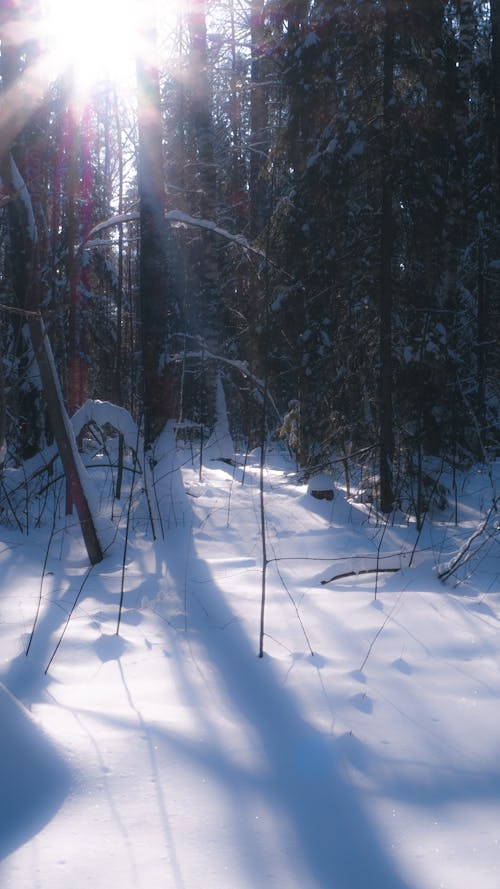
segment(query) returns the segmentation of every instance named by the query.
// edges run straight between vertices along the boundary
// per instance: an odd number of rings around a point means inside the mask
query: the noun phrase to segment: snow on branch
[[[94,242],[95,236],[101,232],[120,224],[132,221],[137,221],[140,217],[139,211],[138,210],[114,215],[99,223],[90,230],[83,241],[77,246],[77,253],[87,247],[95,246]],[[102,246],[103,242],[99,239],[99,246]]]
[[[199,228],[205,230],[210,231],[224,239],[261,258],[266,259],[265,252],[251,245],[242,234],[230,232],[226,229],[219,226],[212,220],[192,216],[180,210],[165,211],[164,217],[167,222],[182,226]],[[92,228],[88,233],[86,237],[78,246],[78,251],[88,247],[96,246],[95,241],[95,236],[111,227],[140,219],[140,215],[138,209],[124,213],[116,214]],[[98,241],[99,245],[102,246],[102,241]]]
[[[175,362],[179,362],[189,358],[197,360],[211,360],[232,367],[245,377],[251,380],[260,393],[264,393],[265,389],[264,381],[254,375],[251,371],[246,361],[231,359],[224,356],[212,352],[203,346],[202,350],[188,350],[170,355],[166,358],[166,363]],[[281,415],[271,394],[267,390],[267,398],[277,416],[281,420]],[[189,338],[197,340],[194,336]]]
[[[195,217],[178,210],[173,210],[165,213],[165,219],[170,222],[175,223],[179,225],[195,227],[210,231],[218,235],[226,240],[236,244],[246,250],[262,258],[266,258],[265,253],[261,250],[252,246],[244,236],[240,234],[234,234],[219,226],[213,221]]]

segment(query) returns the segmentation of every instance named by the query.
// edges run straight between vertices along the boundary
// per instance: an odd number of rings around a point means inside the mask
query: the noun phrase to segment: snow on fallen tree
[[[128,411],[124,408],[107,401],[94,400],[88,399],[75,413],[71,418],[71,422],[75,436],[79,435],[85,426],[93,423],[102,428],[106,425],[110,426],[123,436],[125,446],[136,452],[139,438],[138,427]]]

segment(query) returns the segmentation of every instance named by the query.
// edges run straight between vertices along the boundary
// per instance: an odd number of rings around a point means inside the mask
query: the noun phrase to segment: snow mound
[[[10,693],[4,686],[0,684],[0,779],[1,796],[0,817],[0,858],[4,857],[39,832],[42,828],[56,813],[68,792],[70,784],[70,772],[67,765],[57,752],[28,711]]]

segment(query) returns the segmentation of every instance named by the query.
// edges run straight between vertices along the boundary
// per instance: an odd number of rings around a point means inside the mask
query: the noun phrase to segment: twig
[[[264,653],[264,634],[266,591],[266,582],[268,562],[267,553],[266,524],[265,509],[264,486],[265,454],[265,435],[266,413],[266,399],[264,396],[262,404],[262,425],[260,446],[259,491],[260,508],[261,530],[262,556],[261,593],[260,625],[259,642],[259,658],[262,658]],[[265,383],[264,395],[267,390],[267,380]]]
[[[314,651],[300,614],[298,606],[287,585],[280,571],[277,560],[276,561],[276,570],[283,586],[292,604],[294,609],[305,639],[311,656],[314,656]]]
[[[26,650],[25,655],[28,656],[34,636],[35,631],[38,621],[41,608],[43,586],[48,559],[50,550],[54,536],[57,514],[57,503],[54,506],[53,518],[51,530],[48,542],[46,549],[39,589],[39,593],[37,607],[32,629]]]
[[[121,580],[120,597],[118,614],[116,631],[116,635],[119,636],[124,597],[124,586],[126,566],[126,558],[128,546],[129,532],[132,504],[135,480],[136,475],[135,470],[138,457],[140,430],[141,424],[139,423],[137,427],[137,438],[136,447],[134,453],[134,472],[132,476],[127,512],[124,547],[122,563]],[[146,457],[144,460],[144,470],[146,475]]]
[[[399,594],[393,606],[375,635],[370,644],[366,654],[358,671],[362,673],[375,644],[388,622],[392,619],[393,614],[398,606],[404,592],[404,588]]]
[[[153,491],[156,507],[156,513],[158,520],[163,541],[165,539],[165,532],[162,518],[159,498],[158,494],[157,483],[155,477],[155,469],[157,464],[154,458],[154,448],[153,451],[153,464],[151,468],[151,475]],[[154,533],[154,527],[153,529],[153,535]]]
[[[11,502],[10,496],[8,491],[4,483],[3,479],[0,479],[0,483],[6,500],[9,507],[13,515],[15,521],[21,533],[24,533],[23,528],[14,508]]]
[[[374,599],[377,600],[378,584],[378,576],[381,569],[380,568],[381,549],[384,537],[388,526],[389,518],[390,514],[388,512],[382,533],[379,540],[377,550],[376,572],[374,595]]]

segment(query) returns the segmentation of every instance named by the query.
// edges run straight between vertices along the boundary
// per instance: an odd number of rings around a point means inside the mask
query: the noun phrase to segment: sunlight
[[[141,14],[145,4],[138,4],[136,0],[44,0],[44,12],[43,17],[46,46],[52,60],[55,75],[68,71],[72,74],[74,91],[83,96],[100,80],[109,81],[120,89],[126,89],[133,75],[138,39],[136,16],[137,11]]]

